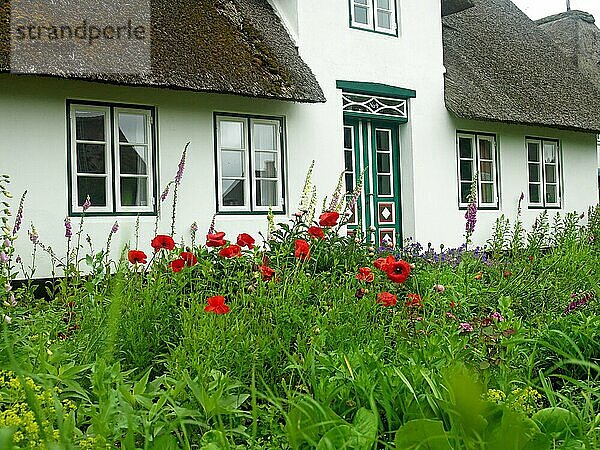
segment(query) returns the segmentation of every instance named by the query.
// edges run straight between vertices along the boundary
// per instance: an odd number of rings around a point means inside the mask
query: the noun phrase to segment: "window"
[[[477,176],[477,196],[479,208],[491,208],[495,209],[499,207],[499,202],[497,178],[497,170],[496,141],[495,136],[491,135],[464,133],[459,133],[457,137],[458,145],[458,156],[460,207],[466,207],[469,203],[469,196],[474,178]]]
[[[560,193],[559,145],[558,141],[542,139],[528,138],[526,140],[528,167],[528,180],[529,202],[530,206],[545,207],[560,207],[561,200]]]
[[[262,212],[270,210],[284,212],[284,206],[282,134],[281,130],[283,123],[281,119],[216,115],[216,152],[218,212]]]
[[[395,0],[350,0],[350,4],[351,26],[354,27],[383,33],[395,35],[397,30],[396,7]]]
[[[70,163],[71,184],[70,189],[70,208],[72,213],[83,213],[83,204],[89,194],[92,206],[87,210],[87,214],[142,213],[153,213],[155,200],[154,175],[155,169],[153,113],[152,108],[142,107],[123,107],[114,105],[69,103]]]

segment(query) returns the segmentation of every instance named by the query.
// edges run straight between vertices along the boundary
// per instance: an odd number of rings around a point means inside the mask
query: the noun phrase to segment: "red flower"
[[[206,246],[209,247],[223,247],[226,243],[227,242],[223,239],[226,233],[222,232],[217,232],[219,233],[211,234],[207,234],[207,239]]]
[[[312,226],[307,229],[307,233],[312,237],[318,239],[324,239],[325,237],[323,229],[319,227],[315,226]]]
[[[141,263],[142,264],[146,264],[147,262],[147,256],[143,251],[135,250],[130,250],[128,253],[128,259],[130,263],[135,264]]]
[[[386,271],[386,267],[388,263],[393,262],[395,261],[393,257],[391,255],[386,258],[378,258],[378,259],[374,261],[373,265],[378,269],[384,271]]]
[[[253,237],[246,233],[241,233],[243,234],[238,235],[237,241],[237,245],[241,247],[246,247],[249,249],[253,249],[255,241]]]
[[[396,283],[404,283],[408,277],[410,273],[411,269],[410,265],[404,260],[395,261],[392,256],[387,259],[392,258],[392,262],[386,263],[385,267],[385,271],[387,275],[388,279]]]
[[[336,225],[337,225],[337,221],[339,218],[339,213],[335,211],[330,211],[332,212],[326,212],[320,215],[319,220],[319,225],[325,227],[332,227]]]
[[[370,268],[368,267],[363,267],[359,269],[359,273],[356,275],[356,279],[360,281],[364,281],[368,283],[370,283],[374,281],[374,274]]]
[[[295,257],[302,260],[306,260],[310,258],[310,246],[308,242],[302,239],[297,239],[295,242]]]
[[[213,312],[217,314],[227,314],[230,310],[229,306],[225,305],[225,298],[222,296],[214,296],[207,299],[208,305],[203,309],[207,312]]]
[[[395,306],[397,302],[397,297],[394,295],[388,292],[382,292],[377,295],[377,302],[382,304],[387,307]]]
[[[158,235],[151,241],[151,245],[154,249],[156,253],[157,252],[162,249],[169,250],[173,250],[175,246],[175,243],[172,237],[167,235]]]
[[[422,300],[419,294],[418,294],[411,293],[407,294],[407,300],[404,304],[408,307],[418,307],[422,306],[421,303]]]
[[[223,247],[219,252],[219,256],[226,258],[238,257],[241,256],[241,248],[239,245],[233,244],[226,247]]]
[[[505,271],[503,274],[504,278],[508,278],[508,277],[512,276],[512,272],[510,271]]]
[[[270,281],[273,277],[275,274],[275,270],[271,268],[266,265],[262,265],[258,267],[260,269],[263,281]]]
[[[181,252],[180,256],[188,267],[196,265],[198,261],[196,256],[193,253],[189,252]]]
[[[171,261],[169,265],[172,270],[172,271],[176,273],[181,271],[187,262],[181,258],[179,258],[172,261]]]

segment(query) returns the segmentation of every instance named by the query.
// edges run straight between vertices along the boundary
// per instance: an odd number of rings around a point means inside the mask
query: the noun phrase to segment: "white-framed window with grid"
[[[498,177],[496,139],[495,135],[463,132],[458,132],[457,137],[457,145],[459,192],[459,206],[463,208],[468,206],[471,186],[476,176],[477,186],[477,200],[479,208],[495,209],[499,208]]]
[[[69,101],[68,105],[69,123],[69,150],[70,196],[69,203],[70,213],[77,214],[83,213],[83,206],[88,195],[92,204],[85,214],[151,214],[155,212],[155,136],[153,120],[153,109],[149,107],[132,107],[114,104],[75,102]]]
[[[526,138],[528,177],[528,189],[529,203],[530,207],[560,208],[561,204],[560,161],[560,150],[559,141],[550,139],[530,138]]]
[[[216,128],[217,208],[218,212],[263,213],[271,209],[276,212],[284,212],[284,183],[283,120],[279,118],[270,118],[251,116],[217,114],[215,118]]]
[[[396,35],[398,27],[397,15],[396,0],[350,0],[350,11],[351,27],[358,28],[387,34]]]

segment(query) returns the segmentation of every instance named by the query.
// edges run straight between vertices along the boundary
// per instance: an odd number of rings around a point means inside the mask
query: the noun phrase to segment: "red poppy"
[[[385,269],[388,279],[396,283],[404,283],[410,274],[411,268],[407,262],[403,260],[396,261],[391,257],[393,261],[386,264]]]
[[[151,245],[157,253],[161,249],[169,250],[173,250],[175,246],[175,243],[172,237],[167,235],[158,235],[151,241]]]
[[[130,263],[135,264],[146,264],[147,262],[147,256],[143,251],[135,250],[130,250],[128,253],[128,259]]]
[[[374,274],[370,268],[368,267],[363,267],[359,269],[359,273],[356,275],[356,279],[360,281],[364,281],[368,283],[370,283],[374,281]]]
[[[387,307],[395,306],[397,302],[397,297],[394,295],[388,292],[382,292],[377,295],[377,302],[382,304]]]
[[[185,262],[185,263],[188,267],[196,265],[198,261],[196,256],[193,253],[189,252],[181,252],[180,256]]]
[[[410,294],[407,294],[407,300],[405,303],[406,306],[411,307],[418,307],[422,306],[421,303],[422,300],[419,294],[412,293],[408,293]]]
[[[225,235],[225,233],[223,232],[219,232],[217,233],[211,234],[207,234],[207,239],[206,246],[209,247],[223,247],[226,243],[227,242],[223,239]]]
[[[270,281],[273,277],[275,274],[275,270],[271,268],[266,265],[262,265],[258,267],[260,269],[263,281]]]
[[[310,257],[310,246],[308,242],[302,239],[297,239],[295,242],[295,257],[302,260],[308,260]]]
[[[325,227],[332,227],[336,225],[337,225],[337,221],[339,218],[339,213],[335,211],[330,211],[332,212],[326,212],[320,215],[319,220],[319,225]]]
[[[394,259],[391,255],[386,258],[378,258],[378,259],[374,261],[373,265],[378,269],[384,271],[386,271],[386,267],[389,262],[394,262]]]
[[[324,239],[325,235],[323,229],[319,227],[315,226],[312,226],[307,229],[307,233],[312,237],[318,239]]]
[[[186,264],[185,260],[181,258],[179,258],[170,262],[169,265],[172,270],[172,271],[176,273],[181,271]]]
[[[247,233],[243,233],[237,236],[237,244],[241,247],[246,247],[249,249],[254,249],[255,239]]]
[[[508,278],[508,277],[512,276],[512,272],[510,271],[505,271],[503,274],[504,278]]]
[[[233,244],[226,247],[223,247],[219,252],[219,256],[226,258],[238,257],[241,256],[241,248],[239,245]]]
[[[230,310],[229,306],[225,305],[225,298],[222,296],[214,296],[207,299],[208,305],[203,309],[207,312],[213,312],[217,314],[227,314]]]

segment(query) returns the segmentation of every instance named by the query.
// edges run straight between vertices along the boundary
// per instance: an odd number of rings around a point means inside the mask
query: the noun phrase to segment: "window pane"
[[[351,150],[347,150],[344,152],[345,164],[345,170],[348,171],[353,171],[353,151]]]
[[[253,143],[256,149],[267,150],[277,150],[276,141],[276,126],[272,124],[254,124],[254,130],[252,136]]]
[[[489,204],[495,202],[494,195],[494,185],[492,184],[486,183],[482,183],[481,188],[481,203]]]
[[[553,204],[558,202],[558,196],[557,185],[551,184],[547,184],[546,187],[546,203],[553,203]]]
[[[492,160],[492,145],[491,141],[485,140],[480,140],[479,143],[480,153],[480,157],[481,159]]]
[[[106,177],[89,177],[81,176],[77,178],[77,191],[78,205],[82,206],[86,200],[88,194],[90,197],[91,205],[97,207],[102,207],[106,206]]]
[[[392,30],[391,19],[391,13],[386,11],[378,11],[377,14],[377,23],[378,27]]]
[[[244,141],[244,123],[240,122],[226,121],[221,121],[220,124],[221,139],[220,144],[222,148],[227,148],[240,149],[245,148]]]
[[[556,171],[556,165],[549,164],[545,164],[545,181],[549,183],[555,183],[557,182]]]
[[[367,4],[371,1],[369,0],[354,0],[354,3],[362,5],[369,5]]]
[[[469,197],[471,189],[471,183],[461,183],[461,191],[460,195],[461,199],[461,203],[465,204],[469,202]]]
[[[377,151],[390,151],[390,132],[386,130],[376,130],[376,145]]]
[[[105,117],[104,112],[98,112],[76,111],[76,140],[105,141]]]
[[[369,9],[365,7],[358,6],[354,6],[354,18],[355,22],[362,24],[368,24],[369,22],[368,16],[369,14]]]
[[[345,180],[346,192],[349,193],[354,191],[354,175],[351,173],[350,173],[345,174]]]
[[[120,184],[121,196],[121,206],[148,206],[148,200],[147,177],[128,177],[126,178],[121,178]]]
[[[256,194],[257,206],[278,206],[278,196],[277,181],[272,181],[256,180]]]
[[[344,148],[347,149],[352,149],[353,147],[352,128],[350,127],[344,127]]]
[[[472,149],[472,140],[468,138],[461,138],[463,137],[459,138],[459,150],[460,158],[473,158]]]
[[[388,153],[377,153],[377,169],[378,173],[383,173],[387,174],[391,173],[391,167],[390,154]]]
[[[245,177],[245,156],[244,152],[240,151],[229,151],[225,150],[221,152],[222,177]]]
[[[136,174],[143,175],[147,174],[148,150],[147,146],[138,146],[122,145],[120,148],[120,170],[121,174]]]
[[[554,144],[549,144],[545,143],[544,146],[544,161],[547,163],[556,163],[556,145]]]
[[[460,177],[461,181],[472,181],[473,179],[473,162],[469,160],[461,160],[460,163]]]
[[[529,164],[529,181],[532,182],[539,182],[541,181],[540,176],[540,166],[537,164]]]
[[[85,144],[77,143],[77,171],[80,173],[91,173],[102,174],[106,173],[105,156],[105,144]]]
[[[222,180],[223,200],[223,206],[244,206],[244,180]]]
[[[493,167],[492,162],[481,161],[480,166],[480,172],[481,180],[484,181],[493,181]]]
[[[392,194],[391,181],[391,177],[388,175],[378,175],[378,195],[387,196]]]
[[[390,6],[391,0],[377,0],[377,7],[383,9],[390,10],[391,8],[391,4]]]
[[[267,152],[255,152],[255,159],[254,163],[255,167],[255,176],[261,178],[277,178],[277,153]]]
[[[541,186],[538,184],[530,184],[529,187],[529,198],[531,203],[540,203],[541,201]]]
[[[139,114],[119,113],[119,142],[127,143],[144,144],[148,143],[147,138],[146,116]]]
[[[539,162],[539,144],[535,143],[528,143],[528,160],[534,162]]]

